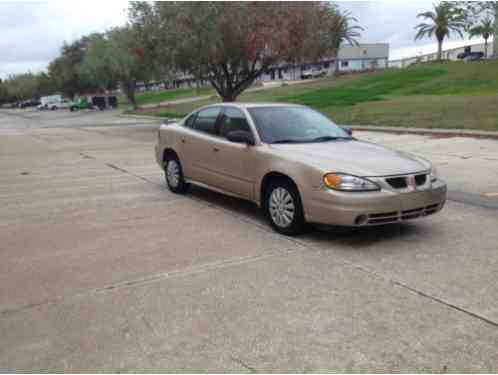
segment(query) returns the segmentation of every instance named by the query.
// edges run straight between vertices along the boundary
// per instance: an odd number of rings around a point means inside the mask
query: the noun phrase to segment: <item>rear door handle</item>
[[[215,152],[219,152],[220,150],[219,149],[215,147],[216,148],[213,148],[214,153]]]
[[[183,143],[186,143],[185,139],[181,139],[182,144]]]

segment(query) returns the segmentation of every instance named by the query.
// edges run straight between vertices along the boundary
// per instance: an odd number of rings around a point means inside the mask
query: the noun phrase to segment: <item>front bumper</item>
[[[400,222],[433,214],[441,210],[446,200],[446,184],[440,180],[436,180],[429,189],[421,191],[405,192],[400,192],[385,190],[370,192],[341,192],[325,188],[314,191],[309,199],[305,199],[305,217],[308,222],[320,224],[351,226],[361,226],[386,224]]]

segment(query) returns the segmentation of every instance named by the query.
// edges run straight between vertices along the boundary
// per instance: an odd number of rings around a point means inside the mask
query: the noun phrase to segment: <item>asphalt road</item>
[[[293,239],[273,233],[254,205],[197,188],[185,196],[173,195],[166,189],[161,172],[154,160],[153,149],[157,122],[119,117],[115,112],[70,113],[66,112],[0,111],[0,371],[115,371],[274,372],[278,371],[327,372],[498,372],[498,142],[466,138],[440,138],[360,132],[355,136],[417,153],[433,161],[449,185],[450,199],[440,214],[400,225],[352,230],[327,228]]]

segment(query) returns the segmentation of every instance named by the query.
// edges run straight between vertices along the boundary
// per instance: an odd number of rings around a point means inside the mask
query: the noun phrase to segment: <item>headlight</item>
[[[379,186],[373,182],[366,179],[350,175],[330,173],[325,175],[323,179],[326,186],[330,188],[335,190],[346,191],[373,191],[380,190]]]
[[[438,174],[436,168],[433,166],[431,166],[430,179],[431,183],[436,181],[438,177]]]

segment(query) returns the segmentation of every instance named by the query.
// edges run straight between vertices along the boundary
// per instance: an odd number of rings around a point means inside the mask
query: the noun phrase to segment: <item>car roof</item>
[[[220,103],[217,103],[206,106],[204,108],[215,106],[230,107],[246,108],[246,109],[250,108],[263,107],[301,107],[303,106],[299,104],[287,103],[274,103],[268,102],[264,103],[258,102],[251,103],[237,102],[224,102]]]

